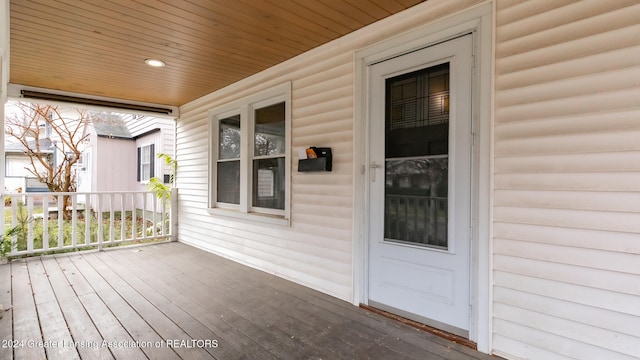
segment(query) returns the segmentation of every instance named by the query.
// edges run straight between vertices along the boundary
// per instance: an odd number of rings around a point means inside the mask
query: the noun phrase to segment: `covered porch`
[[[181,243],[173,242],[152,245],[20,259],[0,266],[0,302],[4,307],[0,321],[0,359],[247,359],[424,359],[479,360],[493,358],[461,345],[371,312],[305,287]]]

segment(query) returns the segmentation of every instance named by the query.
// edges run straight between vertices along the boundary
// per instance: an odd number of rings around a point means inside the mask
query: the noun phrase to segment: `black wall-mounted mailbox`
[[[315,147],[310,148],[317,157],[315,158],[299,159],[298,166],[298,171],[301,172],[328,171],[332,171],[332,155],[331,148]]]

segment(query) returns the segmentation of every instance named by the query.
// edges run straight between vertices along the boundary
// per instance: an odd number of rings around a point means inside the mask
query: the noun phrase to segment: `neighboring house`
[[[180,107],[177,137],[180,241],[292,280],[357,305],[368,304],[457,334],[477,343],[479,350],[515,359],[640,359],[640,86],[640,15],[638,2],[612,1],[505,1],[429,0]],[[311,146],[332,148],[333,171],[300,172],[298,155]]]
[[[155,177],[161,179],[165,184],[170,182],[171,169],[167,168],[164,160],[157,157],[158,154],[167,154],[174,158],[175,152],[175,120],[170,118],[145,116],[133,115],[129,115],[126,119],[126,125],[135,141],[136,147],[136,177],[137,189],[142,190],[146,189],[146,184],[151,177]]]
[[[156,177],[167,181],[171,170],[166,168],[163,160],[158,158],[156,154],[163,153],[173,156],[174,146],[174,121],[170,119],[151,117],[102,113],[94,113],[85,129],[86,136],[77,170],[78,192],[145,191],[149,178]]]
[[[30,158],[26,153],[26,149],[22,144],[18,143],[7,142],[5,145],[5,187],[7,191],[12,193],[20,191],[25,192],[45,192],[49,191],[47,185],[38,181],[36,177],[28,170],[33,167]],[[56,149],[50,139],[43,139],[39,141],[42,154],[47,154],[46,157],[50,163],[54,163],[56,156]]]

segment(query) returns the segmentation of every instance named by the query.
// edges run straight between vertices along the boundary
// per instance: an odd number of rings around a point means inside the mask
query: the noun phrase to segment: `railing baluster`
[[[178,208],[177,204],[178,200],[178,192],[177,188],[172,188],[171,192],[170,203],[169,207],[170,227],[169,231],[171,236],[171,241],[178,241],[177,235],[178,237],[177,224],[178,218],[177,214]]]
[[[102,223],[103,218],[102,215],[102,198],[103,200],[102,194],[97,194],[97,201],[96,205],[97,211],[97,236],[98,250],[102,250],[103,237],[102,230],[103,232]]]
[[[160,215],[161,221],[161,235],[167,235],[167,231],[166,226],[168,218],[168,215],[166,210],[167,208],[167,200],[165,196],[164,196],[160,199],[161,205]]]
[[[444,229],[443,230],[444,234],[443,238],[444,244],[442,245],[447,246],[448,246],[448,241],[447,243],[448,235],[448,224],[445,223]],[[448,201],[443,201],[444,205],[444,213],[447,214],[448,214]],[[444,218],[448,220],[448,216]]]
[[[408,215],[409,209],[409,204],[410,198],[408,198],[404,200],[404,209],[405,207],[404,214],[404,239],[408,239],[409,235],[409,226],[408,222],[409,214]]]
[[[423,214],[426,209],[426,199],[422,198],[418,198],[416,201],[415,219],[417,235],[416,236],[416,242],[420,243],[424,243],[424,236],[426,228],[425,224],[422,221]]]
[[[433,225],[433,237],[431,243],[430,241],[430,245],[438,245],[439,243],[438,236],[439,238],[439,224],[438,215],[439,199],[434,199],[433,208],[432,206],[431,215],[431,219],[430,219]]]
[[[125,241],[126,237],[126,213],[125,198],[125,194],[120,194],[120,210],[121,210],[120,214],[121,230],[120,239],[121,241]]]
[[[49,199],[50,195],[47,194],[43,196],[42,204],[43,208],[42,224],[43,230],[42,240],[43,244],[43,249],[48,251],[49,247],[49,231],[48,227],[49,223]]]
[[[156,227],[157,221],[157,208],[158,204],[157,202],[158,198],[154,194],[149,195],[151,196],[152,208],[151,206],[152,212],[151,214],[152,218],[152,236],[155,238],[157,235],[157,225]]]
[[[132,195],[131,193],[132,214],[132,233],[131,240],[135,240],[137,237],[137,212],[136,205],[137,201],[136,200],[137,196],[134,192]]]
[[[430,227],[429,220],[429,213],[433,199],[429,198],[425,198],[424,219],[424,228],[425,226],[423,243],[425,244],[429,244],[429,231]]]
[[[34,248],[34,244],[33,223],[33,208],[34,206],[33,201],[33,197],[26,198],[27,202],[27,215],[25,220],[27,221],[27,252],[33,252]]]
[[[77,199],[77,195],[73,194],[71,200],[72,198],[72,227],[71,231],[72,243],[72,247],[75,248],[77,247],[77,225],[78,211],[77,206],[78,208]]]
[[[114,198],[113,194],[109,194],[109,205],[110,223],[109,236],[109,240],[112,244],[115,240],[114,221],[115,212],[114,214],[114,206],[113,201],[114,203]]]
[[[90,229],[91,225],[93,196],[94,195],[90,194],[85,197],[85,201],[84,218],[85,222],[84,235],[85,233],[84,240],[84,245],[89,245],[91,242],[91,234]]]
[[[11,223],[11,227],[14,228],[19,225],[18,224],[17,218],[18,208],[18,201],[16,197],[15,196],[12,200],[11,206],[12,210]],[[19,250],[18,247],[18,237],[15,233],[12,237],[12,252],[16,252]]]
[[[395,239],[399,239],[400,237],[400,204],[399,206],[400,199],[396,198],[392,198],[393,208],[395,212],[395,216],[394,223],[395,221],[395,226],[393,234],[391,234],[390,238]]]
[[[147,216],[146,212],[147,206],[147,196],[145,196],[145,193],[142,193],[142,238],[145,239],[147,238]]]
[[[56,246],[60,249],[64,247],[64,209],[65,206],[64,201],[64,195],[58,195],[58,230],[58,242],[57,240],[58,246]]]

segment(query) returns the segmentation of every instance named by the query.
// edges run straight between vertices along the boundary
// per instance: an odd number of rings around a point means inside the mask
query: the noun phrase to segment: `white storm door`
[[[471,125],[472,103],[472,36],[470,34],[368,66],[369,174],[369,213],[368,304],[466,337],[470,326],[471,159],[472,145]]]

